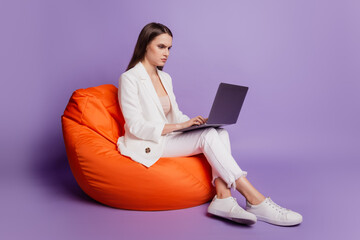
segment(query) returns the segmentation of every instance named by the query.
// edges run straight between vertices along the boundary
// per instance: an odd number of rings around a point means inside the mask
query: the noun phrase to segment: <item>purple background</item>
[[[0,8],[1,113],[0,218],[0,239],[209,239],[301,239],[358,239],[360,232],[358,225],[359,174],[360,70],[360,3],[354,0],[240,1],[151,1],[18,1],[2,0]],[[259,222],[250,228],[206,215],[207,204],[183,210],[156,212],[146,212],[119,210],[103,206],[91,200],[80,190],[70,172],[63,143],[60,118],[71,95],[74,90],[104,84],[117,84],[117,79],[126,68],[141,28],[150,21],[165,23],[173,32],[174,36],[170,58],[164,70],[171,74],[177,100],[182,111],[192,117],[199,114],[207,116],[219,82],[225,82],[250,86],[249,92],[237,124],[229,127],[233,155],[243,169],[249,172],[248,177],[259,190],[280,204],[303,213],[304,221],[300,226],[291,228],[278,227]],[[240,205],[244,206],[244,199],[236,193]]]

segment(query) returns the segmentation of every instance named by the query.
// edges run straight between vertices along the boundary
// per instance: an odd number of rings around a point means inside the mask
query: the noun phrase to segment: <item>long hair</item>
[[[126,71],[130,69],[135,66],[138,62],[144,59],[145,54],[147,45],[156,37],[162,34],[166,33],[173,37],[172,33],[169,28],[162,24],[153,22],[148,24],[141,30],[141,31],[138,37],[138,39],[131,59],[126,70]],[[158,69],[161,70],[163,69],[163,66],[157,66]]]

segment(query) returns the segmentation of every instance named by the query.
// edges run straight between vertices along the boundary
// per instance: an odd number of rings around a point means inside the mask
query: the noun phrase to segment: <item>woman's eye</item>
[[[164,45],[159,45],[157,46],[161,49],[165,49],[167,47]],[[172,48],[170,47],[167,49],[170,50]]]

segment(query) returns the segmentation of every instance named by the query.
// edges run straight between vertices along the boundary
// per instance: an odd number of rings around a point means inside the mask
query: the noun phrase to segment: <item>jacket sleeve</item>
[[[135,82],[124,74],[122,74],[119,80],[119,84],[118,95],[120,107],[124,117],[125,121],[128,126],[130,133],[139,138],[145,140],[150,140],[158,143],[160,139],[165,123],[160,121],[148,121],[143,117],[142,110],[138,96],[138,91],[136,82]]]
[[[167,74],[167,76],[170,80],[170,84],[172,93],[174,97],[174,103],[172,107],[173,107],[176,114],[177,123],[182,123],[187,121],[191,119],[187,116],[188,115],[183,114],[181,110],[179,109],[174,92],[173,91],[172,80],[169,74]]]

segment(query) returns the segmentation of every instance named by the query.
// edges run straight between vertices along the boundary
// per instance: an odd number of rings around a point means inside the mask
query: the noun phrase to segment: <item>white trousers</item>
[[[195,154],[203,153],[208,161],[212,168],[212,183],[215,187],[214,180],[219,177],[226,183],[228,188],[236,189],[236,181],[239,177],[248,175],[246,171],[242,171],[233,157],[232,158],[229,136],[227,130],[220,128],[204,128],[172,135],[172,134],[166,135],[166,141],[162,157],[175,157],[197,155]]]

